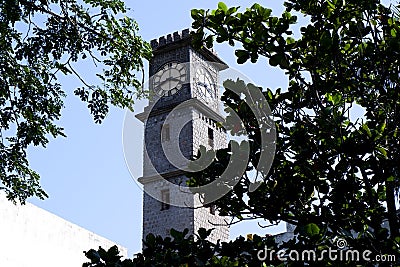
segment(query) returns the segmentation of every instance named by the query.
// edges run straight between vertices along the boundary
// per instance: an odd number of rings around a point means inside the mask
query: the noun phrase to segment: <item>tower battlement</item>
[[[171,44],[184,40],[189,40],[190,38],[190,29],[185,29],[181,31],[182,32],[177,31],[171,34],[169,34],[162,36],[157,39],[154,39],[150,41],[151,46],[153,50],[157,50],[157,49],[169,44]],[[202,48],[210,52],[215,56],[218,56],[215,50],[213,49],[208,49]]]
[[[177,31],[172,34],[167,34],[169,35],[162,36],[157,39],[153,39],[150,43],[153,50],[157,49],[158,48],[167,44],[170,44],[184,39],[188,39],[190,36],[190,31],[189,29],[185,29],[181,31],[182,32]]]

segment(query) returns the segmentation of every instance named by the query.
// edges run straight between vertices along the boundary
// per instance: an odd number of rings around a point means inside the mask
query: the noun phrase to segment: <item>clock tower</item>
[[[189,166],[193,156],[197,154],[200,146],[204,146],[207,150],[217,150],[227,146],[225,130],[216,124],[223,120],[219,111],[219,93],[218,80],[220,71],[227,68],[226,64],[211,51],[207,49],[196,50],[192,47],[190,34],[188,29],[150,41],[154,55],[149,65],[150,89],[149,105],[145,107],[144,112],[135,116],[144,123],[144,141],[143,176],[138,179],[143,185],[144,192],[143,201],[143,239],[151,232],[155,235],[168,236],[171,228],[181,231],[187,228],[190,234],[197,233],[198,229],[203,228],[209,229],[214,228],[209,238],[210,242],[229,241],[229,230],[224,217],[220,216],[211,203],[203,207],[199,196],[191,193],[185,184],[188,179],[186,175],[190,170]]]

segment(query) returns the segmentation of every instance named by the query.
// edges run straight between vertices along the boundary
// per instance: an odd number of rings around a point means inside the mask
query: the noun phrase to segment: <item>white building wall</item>
[[[52,267],[56,266],[61,267],[77,267],[88,261],[83,252],[92,249],[96,249],[100,246],[105,249],[107,249],[116,244],[115,243],[61,218],[29,203],[25,205],[15,205],[6,199],[4,195],[0,193],[0,266],[5,267]],[[120,255],[127,257],[127,249],[118,245],[120,251]]]

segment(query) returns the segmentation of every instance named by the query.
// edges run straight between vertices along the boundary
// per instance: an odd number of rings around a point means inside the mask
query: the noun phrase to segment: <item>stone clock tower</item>
[[[185,191],[185,185],[189,162],[198,151],[201,146],[214,150],[226,147],[226,132],[215,123],[223,120],[219,112],[219,90],[218,86],[219,72],[228,67],[213,52],[206,49],[196,50],[192,47],[188,29],[150,41],[154,56],[150,63],[149,70],[150,84],[150,97],[149,104],[142,113],[135,116],[145,124],[144,137],[143,177],[138,178],[144,188],[143,211],[143,239],[150,233],[166,237],[169,233],[171,228],[181,231],[187,227],[190,234],[197,233],[199,228],[215,228],[208,239],[213,242],[229,240],[229,230],[223,217],[219,216],[211,204],[204,207],[198,207],[200,202],[199,197]]]

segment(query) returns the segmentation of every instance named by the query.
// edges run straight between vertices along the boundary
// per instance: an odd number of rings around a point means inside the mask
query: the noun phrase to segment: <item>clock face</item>
[[[214,84],[213,80],[209,72],[203,67],[199,67],[196,69],[195,78],[195,86],[199,95],[207,101],[209,101],[215,98],[216,96]]]
[[[178,92],[186,80],[186,68],[184,64],[180,64],[176,62],[170,62],[161,67],[159,71],[154,75],[153,80],[153,87],[156,94],[161,97],[166,96],[170,96]]]

